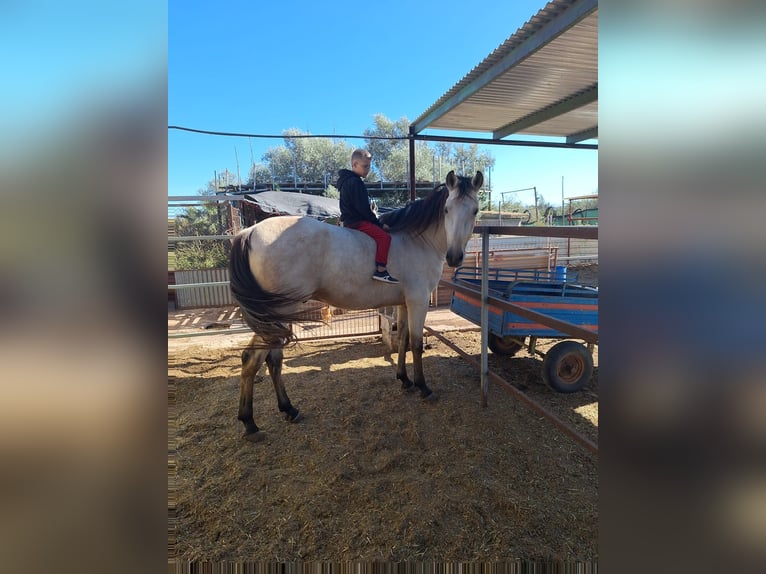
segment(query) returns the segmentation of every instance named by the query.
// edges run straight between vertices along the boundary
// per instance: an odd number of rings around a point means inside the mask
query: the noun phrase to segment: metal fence
[[[490,236],[489,243],[490,250],[542,249],[557,249],[559,264],[570,264],[590,262],[596,262],[598,258],[598,240],[594,239],[567,238],[557,237],[518,236]],[[482,249],[480,236],[474,233],[466,248],[466,253],[480,253]]]
[[[204,314],[204,309],[232,307],[231,312],[225,314],[233,319],[227,323],[227,333],[248,333],[249,329],[242,320],[237,305],[230,292],[228,269],[198,270],[175,271],[176,284],[167,286],[175,292],[175,306],[177,310],[199,309],[199,315]],[[380,317],[376,309],[356,311],[342,309],[329,306],[322,302],[311,300],[303,304],[303,310],[306,320],[294,323],[292,327],[298,340],[327,339],[381,334]],[[202,323],[197,331],[180,331],[168,336],[176,338],[221,334],[220,330],[205,331],[209,327]]]
[[[379,335],[381,331],[381,319],[377,309],[357,310],[347,310],[330,307],[316,301],[309,301],[305,305],[315,305],[317,309],[308,313],[315,319],[317,314],[323,322],[301,322],[293,324],[293,331],[298,340],[329,339],[370,335]]]

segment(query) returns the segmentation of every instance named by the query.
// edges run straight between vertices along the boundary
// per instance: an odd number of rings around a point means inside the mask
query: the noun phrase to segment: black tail
[[[300,319],[300,312],[294,311],[295,304],[300,302],[302,297],[272,293],[263,289],[250,270],[249,259],[249,233],[241,233],[232,240],[229,267],[231,292],[241,308],[244,322],[258,335],[263,339],[263,347],[271,348],[282,347],[296,339],[288,322]]]

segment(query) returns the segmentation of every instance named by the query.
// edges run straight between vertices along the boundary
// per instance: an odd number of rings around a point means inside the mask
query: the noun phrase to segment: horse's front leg
[[[409,379],[406,369],[406,356],[409,344],[409,333],[408,326],[407,309],[406,305],[401,305],[397,307],[398,353],[397,362],[396,378],[402,382],[401,389],[410,392],[414,390],[413,382]]]
[[[422,360],[423,348],[423,332],[428,306],[427,298],[424,303],[413,304],[408,302],[407,306],[408,312],[409,334],[413,359],[413,371],[414,385],[420,389],[421,398],[430,401],[436,400],[437,397],[427,385],[425,379]]]
[[[253,386],[256,376],[268,353],[268,349],[259,349],[254,344],[260,339],[255,335],[246,349],[243,350],[241,358],[242,362],[240,389],[240,396],[238,418],[245,425],[245,432],[242,437],[253,442],[257,442],[263,440],[264,436],[255,423],[253,417]]]
[[[270,350],[266,358],[266,363],[276,392],[279,411],[285,413],[286,420],[293,422],[298,422],[302,416],[297,409],[292,406],[281,378],[282,365],[283,361],[283,350],[280,348]]]

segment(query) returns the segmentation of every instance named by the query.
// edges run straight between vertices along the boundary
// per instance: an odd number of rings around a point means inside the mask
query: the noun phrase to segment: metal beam
[[[201,235],[197,236],[168,236],[168,243],[174,243],[187,242],[207,240],[233,240],[237,235]]]
[[[414,139],[410,138],[409,141],[409,187],[410,201],[414,201],[416,197],[415,151],[415,143]]]
[[[241,201],[245,198],[241,195],[231,195],[220,194],[216,195],[178,195],[168,196],[168,202],[183,201],[213,202],[230,201]]]
[[[502,59],[446,100],[411,125],[410,133],[418,133],[427,128],[435,121],[529,56],[553,40],[575,24],[598,8],[598,0],[581,0],[570,7],[553,19],[545,24]]]
[[[496,235],[512,235],[546,237],[556,237],[586,239],[598,239],[598,226],[524,226],[520,227],[514,226],[488,226],[478,225],[474,227],[474,233],[482,233],[487,229],[489,234]]]
[[[595,126],[586,130],[567,136],[566,143],[576,143],[580,141],[597,138],[598,136],[598,126]]]
[[[558,102],[521,118],[504,126],[493,132],[493,138],[497,139],[501,139],[513,133],[519,132],[530,127],[544,122],[591,103],[598,100],[598,84],[596,83],[583,91],[566,97],[562,99]],[[572,143],[567,139],[567,143]]]
[[[411,138],[418,141],[438,141],[454,143],[464,143],[484,145],[498,145],[555,148],[581,149],[598,150],[598,144],[580,144],[560,142],[550,142],[530,140],[500,140],[485,138],[462,137],[456,136],[420,135],[415,135]]]

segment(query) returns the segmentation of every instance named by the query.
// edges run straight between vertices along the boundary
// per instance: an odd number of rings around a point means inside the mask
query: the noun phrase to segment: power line
[[[183,131],[212,135],[240,137],[259,138],[289,139],[308,138],[323,138],[346,139],[366,139],[389,140],[407,140],[410,136],[374,136],[342,135],[334,134],[330,135],[318,134],[277,135],[271,134],[255,134],[232,132],[226,132],[198,129],[172,125],[167,128]]]

